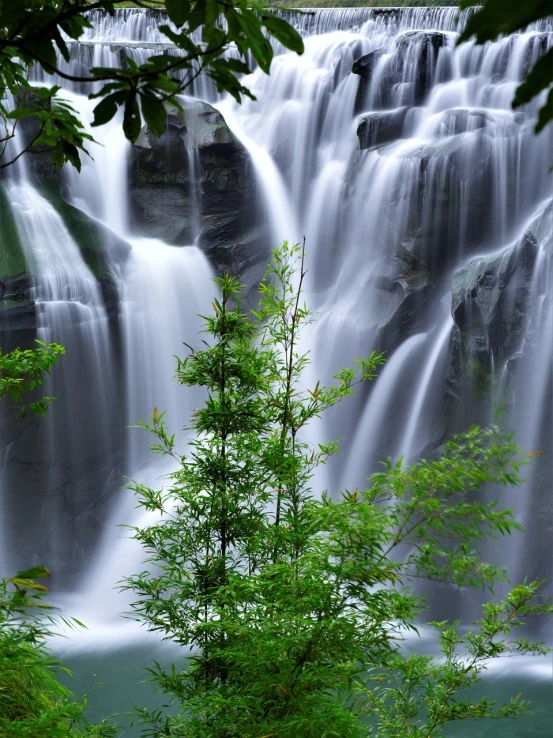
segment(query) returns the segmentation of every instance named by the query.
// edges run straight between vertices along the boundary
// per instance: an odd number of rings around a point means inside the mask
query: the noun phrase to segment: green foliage
[[[502,34],[510,34],[523,30],[530,24],[553,15],[553,4],[548,0],[487,0],[482,4],[481,0],[461,0],[460,9],[483,5],[469,17],[466,27],[459,39],[460,44],[474,37],[477,43],[482,44],[495,39]],[[540,110],[535,132],[541,131],[553,118],[553,48],[547,53],[537,61],[517,90],[513,102],[515,108],[527,103],[542,92],[549,91],[546,102]]]
[[[0,580],[0,735],[5,738],[114,738],[117,729],[107,721],[99,725],[88,725],[83,716],[87,700],[76,700],[70,691],[61,685],[57,677],[60,672],[70,673],[54,659],[45,644],[46,639],[54,633],[56,624],[60,620],[68,627],[81,623],[56,616],[55,610],[41,601],[48,588],[35,580],[49,577],[49,571],[43,567],[36,567],[6,580]]]
[[[52,655],[46,645],[47,639],[53,635],[59,622],[68,627],[83,624],[57,615],[55,609],[42,601],[48,590],[40,581],[51,576],[45,567],[37,566],[8,579],[0,579],[0,737],[8,738],[114,738],[117,732],[116,727],[106,720],[100,725],[89,725],[83,716],[87,705],[86,699],[79,700],[57,680],[60,673],[71,674]],[[20,408],[23,416],[29,408],[36,416],[44,415],[53,398],[47,397],[21,405],[22,398],[43,384],[46,376],[64,353],[63,347],[37,340],[38,348],[25,350],[16,349],[4,355],[0,349],[0,398],[8,397]]]
[[[54,365],[58,363],[59,357],[65,353],[65,349],[60,345],[53,343],[47,345],[43,342],[37,339],[38,348],[22,350],[18,348],[4,355],[0,348],[0,398],[9,397],[15,405],[20,406],[22,416],[26,415],[29,408],[37,416],[44,415],[54,398],[48,397],[21,405],[21,398],[42,385]]]
[[[483,701],[475,704],[464,690],[475,683],[489,660],[504,654],[545,653],[544,647],[523,640],[505,640],[527,617],[552,611],[537,599],[538,582],[516,586],[505,600],[485,606],[483,617],[468,634],[459,635],[458,624],[437,623],[444,660],[405,655],[400,643],[426,609],[424,601],[414,594],[413,583],[422,578],[451,586],[491,588],[499,581],[507,581],[507,571],[484,560],[481,552],[492,537],[508,535],[519,528],[511,511],[480,499],[487,484],[517,485],[520,481],[516,445],[497,428],[473,429],[449,442],[437,459],[408,466],[388,460],[365,492],[347,491],[338,499],[314,497],[309,486],[315,469],[337,450],[337,442],[313,446],[305,440],[305,428],[325,410],[351,394],[356,383],[372,379],[383,359],[378,353],[337,374],[333,386],[304,388],[309,355],[298,351],[299,336],[313,317],[300,298],[305,274],[303,250],[285,245],[275,256],[262,284],[260,308],[249,316],[241,312],[238,281],[226,275],[216,281],[222,296],[213,302],[213,314],[205,317],[205,341],[176,366],[180,383],[207,388],[206,404],[191,416],[192,441],[185,455],[179,452],[158,408],[145,428],[155,436],[154,452],[172,456],[178,465],[161,491],[133,484],[141,507],[159,513],[159,522],[133,532],[149,554],[148,567],[123,585],[135,592],[134,617],[183,648],[182,661],[167,671],[156,663],[149,671],[156,686],[170,698],[171,711],[137,709],[147,736],[194,738],[284,738],[437,736],[448,721],[467,718],[513,717],[526,708],[521,701],[498,706]]]
[[[0,140],[0,168],[9,166],[29,149],[52,150],[55,165],[60,166],[67,161],[80,170],[80,157],[90,136],[85,132],[72,107],[58,95],[59,87],[31,87],[28,81],[30,69],[37,64],[46,72],[74,82],[103,82],[101,91],[89,97],[100,99],[94,111],[94,126],[102,125],[112,119],[120,107],[124,110],[123,131],[132,143],[138,138],[144,120],[158,136],[165,130],[165,103],[172,102],[203,72],[211,78],[220,92],[227,91],[239,101],[243,95],[254,96],[238,79],[250,71],[246,59],[250,53],[263,70],[268,74],[274,52],[269,39],[274,38],[293,51],[303,53],[303,41],[291,25],[267,11],[262,3],[243,0],[168,0],[158,3],[135,3],[141,7],[155,6],[164,9],[177,30],[164,23],[160,29],[175,46],[177,54],[164,52],[151,56],[140,66],[127,56],[125,68],[92,68],[86,76],[69,74],[59,68],[58,54],[67,61],[70,57],[65,35],[76,41],[91,24],[87,11],[98,9],[113,14],[117,4],[112,0],[0,0],[0,117],[4,123],[5,135]],[[14,139],[18,122],[26,117],[34,122],[36,130],[29,143],[2,163],[8,141]],[[237,50],[240,58],[227,55],[231,48]]]

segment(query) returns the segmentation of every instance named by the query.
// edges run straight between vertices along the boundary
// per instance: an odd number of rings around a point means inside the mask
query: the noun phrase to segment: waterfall
[[[167,468],[153,466],[143,438],[125,427],[149,416],[155,407],[170,409],[170,425],[177,430],[201,397],[175,386],[173,353],[181,353],[181,341],[193,342],[199,324],[196,315],[209,309],[213,288],[209,280],[229,249],[252,290],[268,251],[284,240],[308,239],[308,299],[319,319],[304,339],[313,359],[313,375],[327,382],[338,369],[375,349],[384,351],[388,361],[374,385],[332,411],[312,432],[319,439],[344,437],[345,452],[329,465],[329,486],[361,487],[383,456],[404,456],[408,462],[435,449],[448,435],[472,422],[488,422],[503,403],[505,424],[518,429],[518,441],[529,451],[549,451],[553,428],[553,305],[551,300],[553,211],[553,138],[551,126],[536,137],[532,127],[541,99],[515,112],[510,106],[514,91],[530,67],[553,42],[553,22],[547,19],[521,33],[481,46],[455,43],[468,15],[453,8],[350,8],[316,10],[304,15],[285,15],[305,38],[305,52],[300,58],[277,45],[270,77],[255,68],[243,81],[257,97],[239,104],[218,95],[209,81],[201,78],[188,93],[215,106],[249,155],[258,189],[243,209],[258,212],[265,255],[251,266],[254,236],[229,245],[228,213],[204,194],[210,161],[189,144],[176,184],[195,190],[192,213],[184,212],[182,189],[166,187],[168,211],[144,226],[131,206],[129,192],[141,185],[133,175],[137,164],[116,120],[93,133],[104,146],[93,146],[93,160],[84,160],[82,173],[64,172],[65,200],[131,249],[124,259],[106,255],[107,274],[99,280],[48,198],[31,177],[5,185],[35,283],[38,334],[66,345],[65,369],[55,370],[48,391],[62,399],[51,411],[52,434],[41,461],[42,478],[60,473],[50,461],[66,446],[68,481],[61,478],[33,502],[47,528],[33,552],[36,561],[55,549],[59,517],[75,528],[72,553],[77,578],[87,571],[87,585],[72,586],[94,606],[94,621],[106,623],[123,605],[113,589],[115,582],[138,565],[140,553],[114,525],[134,520],[132,494],[120,488],[123,473],[154,481]],[[156,11],[124,9],[111,16],[94,10],[83,43],[70,43],[71,61],[59,61],[64,71],[123,64],[125,54],[141,64],[156,48],[178,53],[158,30],[163,16]],[[513,566],[515,579],[525,574],[551,577],[551,462],[545,452],[527,472],[528,484],[509,499],[530,535],[499,553]],[[94,447],[96,459],[104,442],[108,447],[95,491],[84,481],[77,507],[67,501],[90,471],[74,447]],[[65,93],[89,122],[93,105],[85,96],[95,87],[83,84]],[[22,456],[6,445],[7,485],[21,478]],[[174,135],[190,143],[190,125],[179,122]],[[8,526],[19,532],[13,515],[8,504]],[[211,227],[217,236],[206,248],[206,233]],[[76,530],[94,521],[88,536]],[[226,159],[220,177],[228,177]]]
[[[98,132],[90,128],[94,103],[77,91],[65,90],[63,94],[82,113],[83,121],[98,142],[91,146],[91,158],[83,158],[81,174],[67,167],[64,176],[67,188],[66,201],[52,195],[51,183],[35,178],[22,165],[12,172],[4,189],[33,282],[28,296],[36,306],[36,336],[45,341],[56,341],[66,346],[66,354],[46,384],[45,391],[57,398],[31,439],[36,466],[21,480],[18,440],[6,448],[3,480],[7,549],[19,549],[20,557],[2,556],[6,576],[15,567],[44,562],[54,573],[54,589],[75,594],[56,594],[57,601],[78,613],[84,600],[91,620],[101,624],[96,633],[114,623],[125,604],[115,590],[123,571],[129,575],[142,561],[142,551],[115,525],[136,519],[134,495],[123,488],[127,475],[155,485],[171,466],[156,463],[144,431],[130,427],[149,418],[155,407],[168,410],[167,422],[183,444],[186,438],[181,429],[202,399],[201,393],[181,389],[175,381],[176,354],[183,355],[183,342],[194,343],[202,323],[198,315],[208,313],[215,288],[211,282],[213,271],[197,246],[171,247],[160,240],[135,237],[129,226],[127,181],[130,149],[117,118]],[[61,215],[70,207],[86,213],[85,227],[101,226],[107,271],[99,278],[85,261],[83,243],[77,243]],[[29,521],[29,503],[22,505],[8,493],[14,485],[25,485],[27,497],[32,494],[31,511],[38,509],[36,526],[31,527],[28,547],[11,543]],[[113,259],[107,247],[111,238],[126,246],[124,259]],[[121,572],[111,566],[115,550],[127,564]],[[32,489],[31,475],[39,476],[43,489]],[[192,172],[197,166],[195,152],[189,152]]]
[[[28,296],[36,308],[36,336],[45,343],[62,342],[69,354],[59,368],[55,379],[48,379],[44,387],[45,394],[61,397],[53,406],[44,421],[29,430],[33,446],[32,459],[26,460],[27,449],[16,442],[11,444],[5,463],[9,467],[10,457],[27,469],[26,480],[13,479],[10,473],[4,474],[4,483],[8,489],[14,483],[19,494],[4,502],[4,512],[10,521],[4,542],[3,567],[28,567],[29,548],[34,551],[33,564],[45,556],[54,570],[68,557],[80,559],[83,553],[77,542],[70,540],[74,521],[67,518],[85,516],[89,501],[81,498],[83,489],[90,494],[91,486],[99,497],[113,472],[109,465],[111,436],[109,404],[114,405],[114,380],[108,321],[100,287],[62,217],[51,202],[32,185],[26,166],[21,160],[4,188],[5,203],[10,208],[29,272],[33,275]],[[41,501],[38,516],[28,515],[37,508],[37,500]],[[86,479],[86,473],[93,475],[91,480]]]

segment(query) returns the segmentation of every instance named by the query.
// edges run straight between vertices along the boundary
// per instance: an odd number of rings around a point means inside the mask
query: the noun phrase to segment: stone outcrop
[[[126,261],[131,249],[130,245],[101,223],[70,204],[59,193],[57,185],[51,178],[36,177],[35,184],[42,196],[51,202],[62,219],[70,234],[80,249],[84,260],[101,287],[108,314],[115,318],[118,313],[118,296],[113,271]],[[35,329],[35,322],[33,316],[34,304],[29,293],[34,277],[31,266],[27,265],[24,251],[20,242],[10,205],[4,192],[0,190],[0,331],[4,332]]]
[[[358,58],[353,64],[352,69],[352,73],[359,75],[365,83],[370,81],[370,80],[376,64],[384,52],[383,48],[371,52]]]
[[[446,409],[455,408],[457,415],[461,414],[463,422],[487,422],[485,415],[491,400],[490,393],[495,367],[511,366],[523,348],[526,352],[531,344],[532,306],[532,293],[535,289],[536,261],[540,245],[531,228],[515,245],[491,256],[473,259],[453,276],[451,292],[451,309],[454,320],[449,370],[446,382]],[[468,408],[474,413],[475,409],[481,412],[482,417],[464,417]],[[476,398],[478,403],[468,402]]]
[[[379,278],[375,284],[382,294],[387,293],[386,300],[389,307],[389,313],[386,320],[382,325],[383,330],[381,341],[386,350],[394,350],[397,334],[407,336],[421,329],[419,322],[422,316],[426,314],[424,307],[432,297],[436,286],[418,243],[414,241],[404,241],[388,254],[388,265],[387,276]]]
[[[136,233],[180,246],[196,244],[203,249],[218,272],[225,268],[243,278],[246,283],[253,284],[258,277],[255,265],[266,262],[269,252],[266,235],[259,221],[255,200],[255,179],[248,153],[231,131],[220,113],[210,105],[192,98],[180,98],[181,109],[168,104],[167,130],[161,137],[155,137],[145,126],[132,150],[129,171],[129,195],[131,224]],[[67,191],[62,172],[53,165],[50,152],[44,151],[29,156],[29,166],[45,196],[53,202],[76,239],[90,268],[99,280],[108,280],[111,261],[121,263],[126,258],[124,245],[117,243],[117,237],[94,220],[89,228],[86,222],[88,217],[66,202]],[[25,135],[30,138],[37,128],[33,118],[25,121]]]
[[[388,198],[391,210],[407,214],[403,230],[405,241],[414,242],[435,279],[445,276],[464,256],[504,246],[499,237],[495,210],[490,198],[498,168],[502,166],[504,148],[515,149],[519,145],[528,121],[525,115],[508,113],[491,116],[483,111],[458,109],[445,112],[436,138],[405,141],[399,147],[395,142],[381,143],[378,137],[397,135],[400,126],[390,117],[393,111],[363,117],[359,127],[360,145],[375,146],[377,156],[391,157],[395,179]],[[510,158],[502,171],[505,201],[512,202],[526,185],[530,193],[535,187],[531,168],[512,166]],[[517,208],[505,210],[503,221],[505,232],[513,231],[518,222]],[[503,147],[497,145],[497,138],[505,138]]]
[[[382,61],[382,66],[379,70],[379,94],[382,108],[389,107],[391,100],[390,94],[396,84],[403,84],[405,103],[411,105],[422,105],[429,91],[432,74],[440,49],[448,45],[448,34],[436,31],[409,31],[397,37],[393,50],[383,47],[357,59],[352,66],[352,72],[361,77],[356,102],[356,109],[361,111],[377,65]]]
[[[185,98],[182,110],[169,107],[166,132],[158,139],[145,128],[133,148],[130,171],[130,193],[132,225],[136,232],[182,246],[198,243],[218,271],[224,268],[243,277],[251,265],[265,260],[268,252],[256,215],[254,178],[248,153],[229,129],[222,115],[207,103]]]
[[[358,121],[357,134],[360,149],[362,150],[397,140],[402,136],[404,122],[407,112],[407,107],[403,107],[393,111],[368,113],[360,117]]]

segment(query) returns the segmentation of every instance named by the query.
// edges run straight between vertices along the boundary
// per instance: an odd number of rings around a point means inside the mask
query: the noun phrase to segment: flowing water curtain
[[[306,39],[306,51],[300,59],[278,50],[270,78],[255,70],[249,80],[259,101],[237,106],[225,99],[216,103],[248,150],[257,169],[263,208],[271,228],[270,245],[307,235],[311,301],[321,314],[318,328],[309,338],[315,359],[314,374],[324,376],[371,348],[385,347],[390,361],[372,394],[355,408],[331,417],[332,428],[317,431],[321,438],[343,434],[356,450],[354,467],[345,454],[333,478],[360,485],[378,454],[415,453],[439,441],[460,406],[478,413],[497,376],[507,389],[514,384],[518,348],[503,354],[494,347],[498,321],[507,314],[514,348],[522,330],[516,318],[519,302],[508,299],[529,264],[513,256],[495,291],[488,289],[494,267],[485,265],[522,238],[541,202],[552,195],[549,168],[553,153],[549,131],[535,139],[531,129],[537,103],[515,114],[509,109],[513,90],[529,64],[551,43],[551,28],[546,21],[525,33],[479,48],[470,43],[455,50],[455,41],[464,21],[455,8],[409,9],[327,9],[293,19]],[[135,377],[136,399],[145,381],[132,374],[138,363],[146,375],[159,352],[150,349],[146,338],[179,310],[190,310],[175,276],[181,271],[157,272],[155,257],[139,266],[138,249],[121,274],[125,290],[136,284],[122,328],[135,353],[125,351],[127,370]],[[139,63],[159,41],[157,12],[119,10],[114,18],[98,17],[84,44],[73,44],[68,69],[93,63],[120,64],[125,53]],[[106,194],[93,184],[102,174],[91,165],[85,175],[92,186],[71,188],[91,213],[124,230],[106,212]],[[468,289],[459,275],[477,254],[482,255],[481,281]],[[540,388],[532,397],[548,397],[550,382],[544,355],[538,354]],[[543,438],[552,414],[548,411],[543,429],[536,435],[534,419],[528,418],[522,440]],[[538,335],[547,335],[547,300],[539,298],[543,307]],[[547,273],[547,247],[538,238],[541,255],[539,274]],[[200,82],[193,92],[217,101],[215,92]],[[514,399],[513,418],[525,410],[518,388]],[[526,514],[530,518],[544,508],[535,495]],[[159,300],[159,318],[150,322],[149,301]],[[97,208],[89,199],[90,188],[102,192]],[[524,351],[536,344],[529,329]],[[125,170],[120,153],[116,154],[120,175]],[[145,329],[137,345],[132,331]],[[479,320],[482,314],[493,316],[492,324]],[[172,330],[183,331],[181,323],[171,321]],[[454,309],[453,328],[447,314]]]
[[[482,309],[475,304],[472,323],[461,320],[457,294],[451,295],[453,277],[477,254],[484,254],[480,285],[492,280],[486,265],[523,238],[536,209],[553,193],[550,166],[553,154],[551,130],[536,138],[532,131],[539,101],[513,113],[511,105],[514,90],[533,62],[552,44],[551,22],[547,19],[522,33],[480,48],[471,43],[456,49],[455,44],[467,14],[458,21],[456,9],[322,10],[295,21],[306,37],[305,56],[294,64],[285,56],[276,57],[271,77],[252,76],[258,102],[230,106],[233,126],[260,161],[269,152],[278,170],[264,186],[268,213],[291,209],[273,220],[294,224],[297,233],[307,235],[312,299],[322,315],[314,338],[315,374],[329,374],[364,349],[385,346],[390,360],[366,405],[366,416],[353,409],[331,418],[331,435],[344,434],[356,452],[334,478],[360,485],[375,461],[375,445],[381,455],[427,451],[458,423],[472,419],[487,422],[500,402],[508,401],[507,421],[521,427],[521,443],[533,444],[551,437],[552,408],[547,403],[547,420],[525,419],[525,406],[508,389],[515,382],[518,352],[540,344],[523,343],[519,311],[527,291],[531,300],[524,306],[525,324],[532,333],[534,301],[543,302],[534,289],[528,289],[524,260],[511,259],[507,278],[491,294],[481,290],[475,301],[495,300],[491,323],[482,328],[475,317]],[[537,483],[515,502],[527,520],[549,510]],[[539,352],[531,354],[539,365],[540,397],[551,394],[547,358]],[[364,57],[366,74],[351,75],[347,62],[356,55]],[[530,553],[512,562],[522,571],[532,558]],[[507,330],[512,334],[501,352],[496,345]],[[543,555],[546,543],[542,541],[533,554]],[[526,429],[542,425],[537,436]],[[270,192],[274,181],[281,196]],[[455,308],[454,321],[446,315]]]

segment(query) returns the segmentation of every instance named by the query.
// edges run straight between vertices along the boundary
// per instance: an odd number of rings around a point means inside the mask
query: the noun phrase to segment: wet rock
[[[23,273],[13,276],[4,276],[0,281],[0,300],[4,300],[8,302],[12,302],[26,300],[32,285],[33,280],[28,274]]]
[[[139,233],[177,245],[190,245],[197,242],[217,269],[226,267],[241,275],[257,259],[265,260],[268,254],[266,247],[262,248],[256,235],[258,226],[255,206],[255,182],[248,153],[229,129],[222,115],[207,103],[185,98],[182,112],[173,107],[169,108],[166,133],[158,138],[144,128],[132,151],[130,173],[130,192],[132,225]]]
[[[496,114],[484,114],[480,111],[457,110],[444,112],[440,121],[436,123],[437,135],[432,139],[404,141],[400,146],[393,143],[380,145],[376,150],[378,156],[392,158],[391,169],[395,174],[388,198],[391,221],[395,212],[401,212],[405,217],[403,232],[407,242],[416,243],[431,273],[438,279],[459,263],[459,259],[483,250],[498,249],[504,244],[498,240],[496,213],[491,195],[494,190],[498,168],[505,159],[503,152],[506,147],[514,151],[523,142],[520,121],[526,126],[527,122],[506,111]],[[502,172],[504,179],[504,197],[507,202],[514,202],[527,185],[530,192],[534,186],[531,169],[512,165],[514,156]],[[515,208],[506,210],[503,217],[506,231],[516,228],[520,211]],[[506,137],[505,146],[499,146],[496,138]]]
[[[26,259],[21,244],[10,204],[4,191],[0,186],[0,279],[4,279],[8,277],[24,274],[27,269]]]
[[[456,273],[452,282],[452,312],[457,328],[468,335],[468,343],[465,347],[472,354],[481,347],[506,361],[517,352],[523,339],[526,326],[526,308],[539,244],[534,235],[528,231],[517,245],[492,258],[475,259]]]
[[[28,300],[12,300],[0,299],[0,335],[4,333],[21,332],[30,332],[34,335],[36,331],[36,317],[35,302]],[[0,282],[0,294],[3,283]]]
[[[370,308],[379,330],[378,344],[383,350],[393,351],[397,344],[398,335],[406,337],[417,331],[424,330],[421,320],[425,320],[429,300],[433,298],[435,284],[422,257],[417,244],[402,243],[389,253],[386,260],[385,274],[371,279],[369,283],[371,292],[376,293]]]
[[[361,57],[354,62],[352,72],[361,77],[356,100],[356,110],[361,111],[377,65],[387,53],[387,58],[382,62],[384,66],[379,71],[379,90],[375,91],[380,107],[386,108],[393,104],[392,92],[401,84],[403,91],[403,103],[409,105],[422,105],[430,89],[439,51],[449,43],[447,34],[436,31],[410,31],[399,35],[389,53],[382,48]]]
[[[424,58],[424,64],[428,61],[427,56],[428,52],[432,50],[437,53],[439,49],[447,45],[448,39],[447,34],[437,31],[409,31],[400,35],[396,41],[396,49],[401,52],[407,52],[411,44],[416,43],[420,43],[422,54]]]
[[[486,422],[489,416],[494,366],[512,365],[528,337],[529,318],[528,314],[539,242],[530,230],[516,244],[490,256],[473,259],[455,274],[451,288],[451,306],[454,323],[449,370],[446,381],[446,408],[449,413],[454,408],[457,416],[461,415],[464,422]]]
[[[366,114],[360,118],[357,130],[357,134],[361,151],[374,146],[391,142],[400,138],[403,132],[404,123],[408,108],[404,107],[397,110],[388,112],[378,112]]]
[[[352,69],[352,73],[359,75],[366,82],[370,81],[371,76],[374,70],[375,65],[381,56],[384,50],[382,49],[378,49],[360,57],[353,64]]]
[[[84,260],[100,285],[108,315],[116,320],[119,312],[119,296],[114,272],[127,260],[132,247],[103,224],[71,205],[59,194],[56,183],[49,178],[36,178],[34,183],[41,195],[53,205],[80,250]],[[0,326],[1,331],[13,331],[28,330],[36,326],[31,290],[34,280],[33,265],[28,265],[18,234],[10,204],[4,192],[0,189],[0,308],[4,313]]]
[[[62,219],[71,236],[79,247],[84,260],[95,277],[100,281],[111,281],[113,271],[127,260],[131,250],[131,246],[106,226],[69,203],[62,197],[51,183],[40,179],[38,183],[41,193],[53,206]]]

